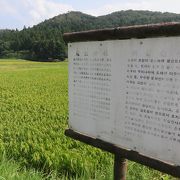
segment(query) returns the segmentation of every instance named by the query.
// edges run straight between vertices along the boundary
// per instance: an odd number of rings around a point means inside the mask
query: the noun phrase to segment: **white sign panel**
[[[180,165],[180,37],[162,37],[164,38],[135,39],[106,41],[70,43],[69,46],[69,105],[70,113],[69,124],[70,128],[81,133],[107,141],[121,147],[134,150],[142,154],[171,163],[176,165]]]

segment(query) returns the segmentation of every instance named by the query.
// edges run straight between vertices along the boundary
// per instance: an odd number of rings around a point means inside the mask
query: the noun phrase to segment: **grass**
[[[8,160],[3,156],[1,156],[0,161],[0,180],[41,180],[43,179],[43,175],[40,173],[34,170],[32,170],[22,169],[22,168],[19,163],[12,161],[14,160]]]
[[[85,179],[108,180],[113,179],[113,156],[110,154],[84,144],[65,137],[64,132],[67,127],[68,113],[68,89],[67,85],[68,79],[68,62],[52,63],[33,62],[21,60],[0,60],[0,153],[6,152],[7,157],[13,157],[13,161],[2,161],[0,166],[8,168],[9,166],[9,175],[21,172],[23,177],[28,173],[34,173],[34,171],[30,170],[23,172],[18,169],[24,167],[31,170],[32,168],[44,173],[44,178],[49,179]],[[128,175],[126,176],[131,180],[168,179],[166,180],[172,179],[171,177],[129,161]],[[38,174],[37,179],[42,176]],[[8,163],[12,164],[13,169]]]

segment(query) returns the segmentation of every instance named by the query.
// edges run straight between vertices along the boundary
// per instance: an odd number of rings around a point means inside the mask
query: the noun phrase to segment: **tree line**
[[[16,30],[0,30],[0,58],[6,58],[11,57],[27,59],[35,60],[39,61],[64,60],[67,56],[67,46],[63,39],[63,32],[69,32],[80,31],[94,29],[98,29],[114,27],[141,24],[146,24],[166,22],[171,22],[173,21],[180,22],[180,15],[171,13],[165,13],[146,11],[137,11],[129,10],[127,11],[121,11],[110,14],[109,15],[96,17],[81,13],[82,12],[71,12],[57,16],[51,19],[45,21],[31,28],[24,27],[22,31]]]
[[[27,59],[42,61],[45,61],[53,59],[62,60],[66,57],[65,44],[62,38],[62,34],[56,29],[54,29],[50,30],[49,28],[40,30],[37,30],[29,28],[23,27],[25,28],[21,31],[15,30],[6,30],[0,33],[0,57],[13,57]]]

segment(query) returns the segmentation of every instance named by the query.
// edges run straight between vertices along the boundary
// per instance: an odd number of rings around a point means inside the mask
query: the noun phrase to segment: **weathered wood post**
[[[127,165],[127,161],[124,157],[123,159],[120,154],[115,154],[114,157],[114,180],[126,180]]]

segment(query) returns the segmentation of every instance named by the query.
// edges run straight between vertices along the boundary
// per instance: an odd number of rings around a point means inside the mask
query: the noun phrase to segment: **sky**
[[[126,10],[132,9],[135,10],[147,10],[165,12],[172,12],[180,14],[180,0],[0,0],[0,29],[21,29],[25,26],[27,27],[31,27],[45,20],[53,17],[60,14],[65,13],[69,11],[81,11],[81,12],[96,16],[109,14],[115,11]]]

